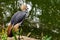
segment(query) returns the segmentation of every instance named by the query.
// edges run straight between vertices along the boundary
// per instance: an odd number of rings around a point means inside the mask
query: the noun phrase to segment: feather
[[[7,35],[8,37],[12,37],[13,36],[12,33],[12,24],[10,23],[7,28]]]
[[[20,25],[20,23],[16,23],[18,24],[14,25],[13,29],[15,33],[16,32],[17,32]]]

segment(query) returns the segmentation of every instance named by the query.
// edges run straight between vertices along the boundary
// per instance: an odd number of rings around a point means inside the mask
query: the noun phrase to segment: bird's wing
[[[16,24],[21,22],[21,20],[22,22],[24,18],[25,20],[26,13],[24,12],[19,11],[15,13],[11,19],[11,24],[15,25]]]

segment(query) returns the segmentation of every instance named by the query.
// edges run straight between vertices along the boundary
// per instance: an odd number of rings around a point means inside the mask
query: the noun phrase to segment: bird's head
[[[32,8],[32,6],[28,4],[21,4],[20,8],[22,11],[26,11],[29,12]]]
[[[20,8],[22,11],[26,11],[27,9],[27,5],[22,4],[20,7]]]

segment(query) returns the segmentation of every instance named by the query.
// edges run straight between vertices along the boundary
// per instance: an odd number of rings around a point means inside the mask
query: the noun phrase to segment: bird
[[[12,17],[8,25],[7,30],[7,35],[8,37],[12,37],[13,36],[12,31],[13,28],[15,32],[16,32],[19,27],[23,22],[24,20],[27,16],[27,10],[26,12],[27,8],[27,5],[22,4],[20,7],[21,11],[17,11]]]

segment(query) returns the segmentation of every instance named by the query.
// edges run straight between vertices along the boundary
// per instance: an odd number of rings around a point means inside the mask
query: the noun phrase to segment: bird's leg
[[[22,33],[22,29],[19,25],[19,35],[18,39],[21,40],[21,37],[20,37]]]
[[[21,28],[20,25],[22,23],[18,23],[15,25],[14,26],[13,28],[14,32],[17,32],[18,30],[19,27],[19,35],[18,40],[20,40],[21,29],[20,31]]]
[[[20,40],[20,25],[19,28],[19,35],[18,40]]]
[[[16,26],[15,24],[13,28],[14,32],[18,32],[17,31],[19,27],[19,35],[18,40],[20,40],[20,36],[22,32],[22,28],[20,27],[22,22],[21,23],[17,23]]]
[[[13,29],[15,33],[16,31],[17,33],[20,23],[16,23],[18,24],[14,25]],[[16,38],[16,37],[15,36],[15,38]]]

